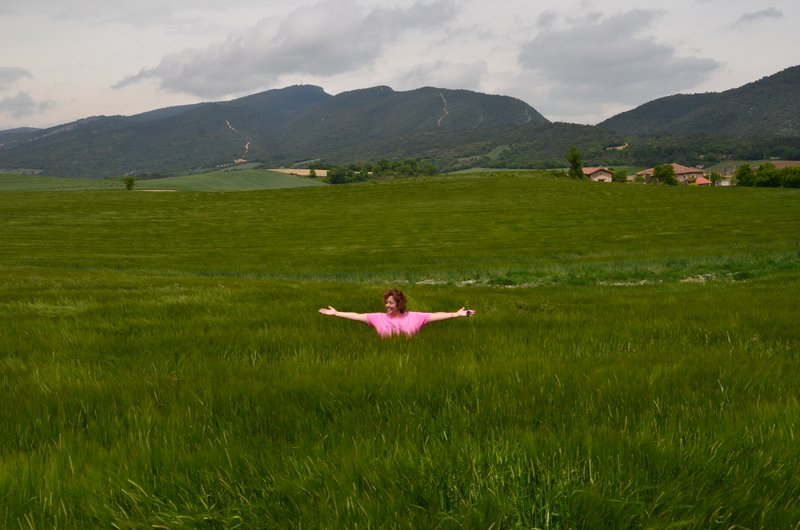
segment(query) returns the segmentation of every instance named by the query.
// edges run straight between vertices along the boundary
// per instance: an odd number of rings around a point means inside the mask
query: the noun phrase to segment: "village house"
[[[671,164],[674,172],[676,181],[680,184],[686,184],[694,182],[697,178],[701,177],[705,178],[706,174],[704,170],[697,168],[693,168],[674,163]],[[637,176],[643,177],[648,182],[653,180],[654,168],[650,168],[634,174],[633,179]],[[629,180],[633,180],[630,177]]]
[[[605,167],[583,167],[583,174],[587,177],[592,181],[599,182],[612,182],[613,172]]]

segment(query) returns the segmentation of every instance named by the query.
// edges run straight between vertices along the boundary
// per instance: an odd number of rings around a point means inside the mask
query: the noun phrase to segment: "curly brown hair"
[[[394,298],[397,308],[400,313],[405,313],[407,300],[403,292],[399,290],[394,288],[390,288],[383,293],[384,303],[390,296]]]

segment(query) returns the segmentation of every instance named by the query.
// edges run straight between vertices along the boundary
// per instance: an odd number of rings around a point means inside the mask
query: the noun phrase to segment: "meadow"
[[[800,327],[800,192],[784,189],[671,187],[593,183],[498,172],[338,186],[231,192],[132,193],[121,190],[0,192],[0,528],[800,528]],[[413,339],[381,339],[367,326],[317,314],[324,305],[359,312],[382,311],[381,292],[391,285],[405,290],[412,310],[453,311],[464,305],[478,311],[475,317],[431,324]]]

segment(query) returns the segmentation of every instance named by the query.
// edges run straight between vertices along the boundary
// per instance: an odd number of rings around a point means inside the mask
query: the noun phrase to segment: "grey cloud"
[[[63,18],[100,19],[117,15],[124,17],[131,15],[135,16],[143,11],[157,12],[166,14],[184,9],[223,9],[232,4],[239,5],[263,5],[271,3],[267,0],[230,0],[222,4],[217,0],[170,0],[166,2],[162,0],[139,0],[135,2],[109,2],[105,0],[27,0],[23,2],[10,2],[6,5],[0,5],[0,13],[5,12],[11,14],[34,14],[38,15],[44,12],[50,13],[54,17]]]
[[[15,118],[22,118],[46,111],[53,106],[52,102],[35,102],[28,93],[20,92],[15,96],[11,96],[0,100],[0,112],[11,116]]]
[[[659,42],[645,32],[660,13],[646,10],[635,10],[607,17],[593,13],[564,27],[548,26],[521,48],[518,60],[522,68],[539,74],[539,81],[560,99],[576,98],[586,103],[605,104],[632,104],[681,91],[696,86],[722,65],[711,58],[680,57],[675,48]]]
[[[744,14],[731,26],[735,27],[739,27],[748,25],[762,19],[779,19],[784,17],[783,12],[773,7],[769,7],[760,11]]]
[[[18,67],[0,67],[0,90],[7,90],[15,83],[24,78],[29,78],[33,77],[30,71],[24,68]]]
[[[441,88],[479,90],[482,78],[487,71],[487,64],[483,61],[477,61],[473,63],[453,63],[438,61],[434,63],[418,64],[403,75],[399,77],[398,88],[405,89],[412,89],[427,85],[431,85]]]
[[[263,20],[247,31],[230,37],[226,42],[201,49],[186,50],[166,56],[156,67],[146,69],[117,83],[115,89],[148,79],[155,79],[164,90],[188,93],[203,97],[216,97],[264,87],[286,74],[299,74],[329,76],[353,71],[370,66],[381,56],[386,45],[408,31],[436,27],[454,17],[456,7],[448,0],[439,0],[428,3],[416,3],[407,8],[378,8],[368,11],[354,2],[327,0],[315,5],[298,8],[276,24],[274,20]]]
[[[544,28],[550,28],[557,19],[557,13],[548,10],[541,13],[538,17],[536,22],[539,27]]]

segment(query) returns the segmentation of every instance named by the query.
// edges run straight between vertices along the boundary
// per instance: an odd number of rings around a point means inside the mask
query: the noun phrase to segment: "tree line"
[[[767,187],[800,188],[800,167],[786,167],[778,169],[774,164],[768,163],[764,163],[754,169],[748,164],[743,164],[739,166],[734,174],[736,184],[740,186]]]
[[[365,181],[371,178],[376,178],[398,176],[410,177],[435,175],[439,173],[439,169],[433,164],[429,162],[410,159],[391,161],[382,159],[376,162],[365,163],[361,165],[355,164],[344,166],[327,166],[323,164],[312,164],[308,166],[314,176],[317,169],[327,169],[327,183],[332,184],[342,184]]]

